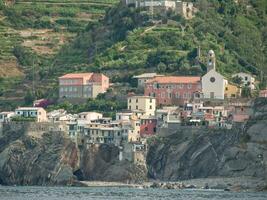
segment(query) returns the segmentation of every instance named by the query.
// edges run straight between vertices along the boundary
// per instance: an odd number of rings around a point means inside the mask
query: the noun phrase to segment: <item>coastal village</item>
[[[35,101],[33,107],[19,107],[12,112],[0,112],[0,130],[1,132],[6,124],[16,127],[20,124],[27,127],[28,134],[35,137],[39,137],[46,132],[62,132],[78,146],[82,146],[89,149],[91,145],[112,144],[119,147],[120,151],[118,158],[120,160],[127,160],[135,163],[144,164],[147,147],[147,139],[155,135],[166,136],[175,133],[176,130],[186,128],[197,129],[201,128],[216,129],[231,129],[236,126],[240,126],[249,119],[252,113],[251,104],[251,99],[242,97],[241,92],[245,86],[254,92],[257,82],[252,74],[241,72],[233,75],[233,78],[240,78],[240,84],[235,84],[229,81],[221,74],[216,69],[216,55],[212,49],[207,54],[207,73],[201,77],[197,76],[171,76],[154,73],[146,73],[137,75],[133,77],[138,82],[138,90],[143,92],[139,94],[129,93],[127,99],[127,109],[117,112],[115,118],[105,117],[102,113],[94,112],[68,113],[63,109],[55,110],[48,112],[41,106],[43,99]],[[105,93],[112,85],[104,74],[87,72],[89,73],[74,73],[66,74],[58,78],[59,86],[59,101],[67,101],[75,103],[83,102],[90,98],[94,99],[100,94]],[[261,90],[259,96],[267,98],[267,90]]]
[[[230,129],[241,125],[249,119],[252,112],[251,105],[252,99],[250,95],[243,95],[241,91],[245,88],[251,93],[256,90],[258,82],[253,75],[247,72],[242,72],[235,74],[228,80],[217,70],[215,52],[211,50],[206,53],[206,73],[202,76],[173,76],[151,72],[149,73],[137,74],[131,78],[137,80],[139,93],[130,92],[127,97],[127,109],[116,112],[115,118],[107,117],[103,114],[95,111],[75,113],[69,113],[63,109],[54,110],[47,112],[42,105],[46,99],[35,100],[32,107],[19,107],[12,112],[8,111],[0,112],[0,135],[3,131],[6,124],[15,128],[21,125],[26,127],[28,134],[34,137],[39,137],[46,132],[60,132],[75,142],[77,146],[89,149],[91,145],[112,144],[120,148],[120,152],[117,158],[121,161],[126,160],[144,165],[147,148],[147,139],[156,135],[164,137],[174,133],[176,130],[188,128],[191,129]],[[58,92],[59,102],[67,101],[76,104],[85,102],[89,99],[95,99],[101,94],[105,93],[114,86],[109,80],[109,77],[100,73],[88,72],[86,73],[69,73],[62,76],[58,77]],[[137,8],[144,7],[166,11],[170,9],[180,14],[186,19],[192,19],[198,10],[194,7],[193,3],[178,1],[156,1],[124,0],[123,3],[128,6],[133,6]],[[263,90],[259,92],[259,97],[267,98],[267,90]]]

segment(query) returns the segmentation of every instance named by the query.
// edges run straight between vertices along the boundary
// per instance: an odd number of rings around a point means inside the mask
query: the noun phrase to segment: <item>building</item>
[[[171,10],[178,14],[179,14],[185,18],[186,19],[192,19],[197,11],[198,10],[194,7],[192,2],[185,2],[177,0],[152,0],[154,1],[148,0],[122,0],[122,2],[126,5],[131,5],[136,7],[137,8],[146,8],[151,10],[151,8],[153,8],[153,12],[161,12]]]
[[[106,76],[102,74],[94,73],[70,73],[72,74],[67,74],[63,76],[59,77],[59,96],[62,100],[62,98],[71,99],[79,99],[96,98],[98,94],[106,92],[106,91],[109,87],[109,78]]]
[[[215,54],[213,50],[210,50],[208,53],[207,69],[207,73],[203,76],[201,81],[202,83],[202,90],[204,97],[204,98],[213,99],[224,99],[225,95],[225,89],[228,84],[228,82],[221,74],[216,71],[216,59]]]
[[[48,121],[47,117],[47,113],[46,112],[43,108],[39,107],[20,107],[15,110],[15,115],[18,116],[25,118],[32,118],[36,120],[38,122],[46,122]]]
[[[48,113],[47,112],[47,117],[49,122],[63,122],[76,121],[78,117],[77,115],[73,115],[68,113],[63,109],[57,109],[59,110],[54,110]]]
[[[239,86],[229,83],[228,83],[225,88],[225,98],[236,98],[241,96],[241,88]]]
[[[156,73],[146,73],[132,77],[135,79],[137,79],[138,85],[138,87],[142,88],[146,85],[145,84],[147,81],[152,79],[156,77],[162,76],[164,75],[159,75]]]
[[[242,86],[247,86],[251,89],[254,90],[255,88],[255,78],[250,74],[242,72],[235,74],[231,77],[238,77],[240,78],[242,82]]]
[[[156,100],[154,97],[148,96],[131,96],[129,97],[128,98],[128,110],[130,110],[134,112],[139,113],[140,110],[142,114],[142,115],[153,116],[155,115],[156,105]]]
[[[156,117],[147,116],[143,116],[142,118],[141,116],[140,132],[141,137],[145,137],[155,135],[157,131],[157,121]]]
[[[263,90],[262,89],[259,93],[259,97],[262,97],[267,98],[267,89]]]
[[[15,116],[15,112],[1,112],[0,115],[0,123],[6,122],[10,122],[12,117]]]
[[[176,76],[166,76],[162,77],[157,77],[147,82],[145,86],[144,94],[148,96],[155,97],[157,105],[161,106],[162,105],[183,105],[184,103],[185,102],[190,100],[194,97],[194,93],[200,90],[201,92],[201,82],[200,77],[196,77]]]
[[[131,120],[133,116],[133,112],[129,110],[122,110],[124,111],[117,112],[116,115],[116,121],[129,121]]]

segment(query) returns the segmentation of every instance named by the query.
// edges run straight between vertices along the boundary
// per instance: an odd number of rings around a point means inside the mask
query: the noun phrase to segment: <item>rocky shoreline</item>
[[[249,177],[245,177],[225,178],[220,177],[216,178],[210,178],[196,179],[186,180],[178,182],[172,182],[152,181],[139,184],[130,183],[116,182],[94,181],[81,181],[79,185],[75,186],[96,187],[127,187],[132,188],[147,189],[151,188],[154,189],[172,189],[176,190],[181,189],[199,189],[220,190],[237,192],[244,191],[266,191],[266,185],[265,181],[257,178]]]

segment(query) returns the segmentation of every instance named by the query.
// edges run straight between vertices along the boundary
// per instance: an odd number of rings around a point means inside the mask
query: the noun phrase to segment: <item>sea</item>
[[[232,192],[216,190],[188,190],[190,189],[182,190],[151,189],[144,189],[120,187],[27,187],[17,186],[19,187],[0,186],[0,200],[118,200],[157,200],[161,199],[166,200],[173,200],[171,199],[180,200],[225,200],[267,200],[267,193],[261,192]]]

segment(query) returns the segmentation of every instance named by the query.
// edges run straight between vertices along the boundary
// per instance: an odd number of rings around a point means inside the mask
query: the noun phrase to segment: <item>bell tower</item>
[[[207,58],[207,72],[213,69],[216,70],[216,58],[215,54],[213,50],[209,50]]]

